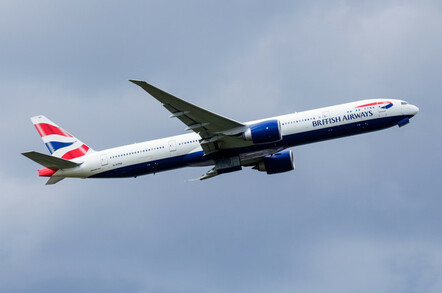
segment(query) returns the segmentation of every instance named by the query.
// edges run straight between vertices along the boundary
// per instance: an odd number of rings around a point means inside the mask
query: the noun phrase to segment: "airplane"
[[[385,129],[397,125],[401,127],[409,123],[411,118],[419,112],[418,107],[398,99],[374,99],[364,100],[248,122],[240,122],[212,112],[172,95],[144,81],[129,80],[139,86],[156,99],[171,113],[170,117],[182,121],[192,133],[185,134],[112,148],[100,151],[96,151],[42,115],[30,118],[51,155],[34,151],[24,152],[23,155],[43,166],[38,172],[39,177],[49,177],[47,185],[54,184],[65,178],[124,178],[156,173],[189,166],[213,166],[208,172],[193,180],[204,180],[215,176],[240,170],[244,167],[249,167],[268,174],[277,174],[293,170],[295,166],[293,152],[286,148]]]

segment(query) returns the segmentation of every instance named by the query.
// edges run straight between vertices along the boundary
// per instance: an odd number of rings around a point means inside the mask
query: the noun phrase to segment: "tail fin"
[[[30,118],[32,122],[36,128],[46,146],[49,150],[52,156],[68,160],[74,159],[83,156],[88,153],[94,152],[94,150],[73,136],[50,120],[44,116],[41,115]]]

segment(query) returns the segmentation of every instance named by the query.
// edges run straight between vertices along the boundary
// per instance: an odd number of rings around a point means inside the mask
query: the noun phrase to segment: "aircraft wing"
[[[200,135],[202,139],[200,142],[203,149],[206,154],[215,152],[219,150],[219,143],[227,145],[232,145],[232,139],[235,146],[237,140],[237,143],[242,143],[234,136],[241,134],[246,128],[244,124],[212,112],[192,104],[153,86],[144,81],[129,80],[142,88],[156,99],[162,103],[164,107],[172,113],[171,118],[175,117],[181,120],[187,126],[186,130],[192,130]]]

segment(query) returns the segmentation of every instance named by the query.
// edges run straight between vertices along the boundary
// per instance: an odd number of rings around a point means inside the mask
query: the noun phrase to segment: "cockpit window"
[[[402,104],[400,105],[407,105],[408,103],[404,101],[400,103]]]

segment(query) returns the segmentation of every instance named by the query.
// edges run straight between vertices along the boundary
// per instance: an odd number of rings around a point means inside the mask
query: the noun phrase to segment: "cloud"
[[[372,291],[383,292],[414,292],[418,291],[435,292],[441,288],[438,279],[441,273],[439,246],[432,243],[425,243],[413,241],[387,241],[383,239],[359,237],[351,238],[342,237],[336,239],[331,237],[327,242],[316,244],[309,252],[308,260],[302,268],[302,277],[292,281],[299,287],[310,292],[320,292],[327,288],[332,291],[351,292],[357,291],[368,292]]]
[[[0,174],[0,290],[10,292],[92,291],[165,292],[324,291],[439,292],[441,287],[440,222],[439,173],[441,140],[437,132],[440,85],[440,5],[435,2],[320,2],[306,3],[251,1],[230,3],[133,1],[129,3],[103,1],[66,3],[47,1],[38,3],[3,1],[0,11],[0,38],[2,42],[0,90],[2,94],[0,134],[3,138]],[[124,144],[182,133],[184,126],[177,120],[170,119],[160,104],[134,85],[126,81],[130,78],[145,79],[176,95],[221,114],[240,120],[248,120],[377,96],[404,97],[422,109],[407,127],[294,148],[296,171],[271,177],[249,169],[203,182],[185,183],[186,179],[197,177],[210,168],[188,168],[134,179],[108,180],[66,180],[47,188],[44,179],[36,177],[37,165],[21,156],[20,152],[32,149],[46,151],[29,120],[30,115],[44,114],[98,150]]]

